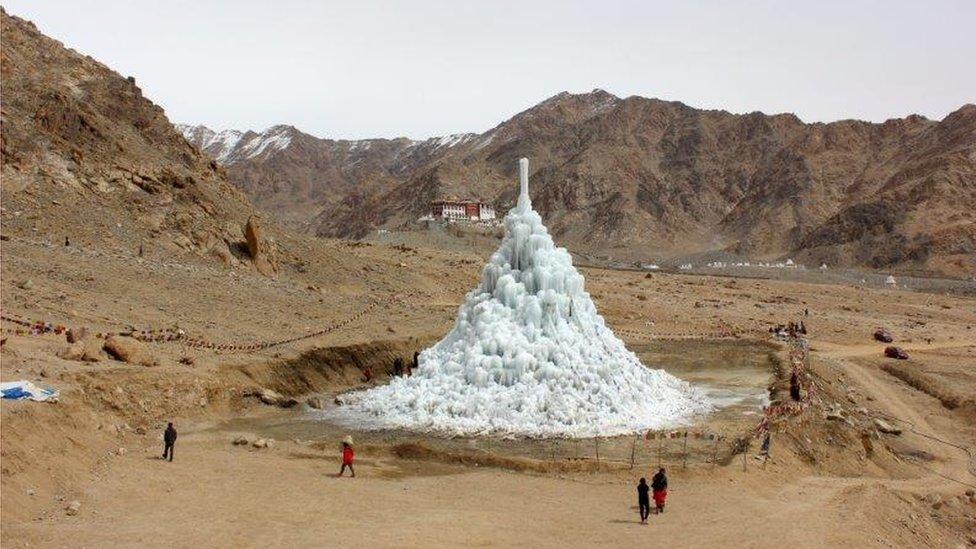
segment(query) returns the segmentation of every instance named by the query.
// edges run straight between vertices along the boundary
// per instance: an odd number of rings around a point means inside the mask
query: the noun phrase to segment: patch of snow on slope
[[[204,146],[204,150],[213,151],[212,154],[219,163],[223,163],[229,158],[231,154],[237,147],[242,139],[243,133],[237,130],[224,130],[214,135],[212,139]]]
[[[610,95],[590,109],[593,115],[607,111],[615,107],[620,103],[620,99],[614,96]]]
[[[201,125],[177,124],[176,127],[184,136],[190,142],[222,164],[226,162],[233,152],[238,146],[244,134],[237,130],[224,130],[220,132],[216,132],[205,126]]]
[[[479,139],[475,146],[475,150],[479,150],[491,144],[495,136],[495,132],[493,131],[487,134]]]
[[[456,145],[462,144],[476,137],[476,134],[466,133],[461,134],[454,134],[438,137],[440,138],[432,138],[435,150],[444,147],[452,147]]]
[[[240,155],[246,158],[253,158],[260,155],[267,150],[282,150],[290,144],[292,138],[290,128],[286,126],[275,126],[258,135],[249,141],[241,148]]]

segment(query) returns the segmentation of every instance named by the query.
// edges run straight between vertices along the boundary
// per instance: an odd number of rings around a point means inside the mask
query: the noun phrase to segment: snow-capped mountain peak
[[[287,125],[276,125],[261,132],[248,131],[244,132],[232,128],[218,132],[202,125],[176,124],[177,128],[187,140],[211,156],[221,164],[227,164],[232,162],[252,159],[266,153],[268,154],[286,149],[299,130]]]

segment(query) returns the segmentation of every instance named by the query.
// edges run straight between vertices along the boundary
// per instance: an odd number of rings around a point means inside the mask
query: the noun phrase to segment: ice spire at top
[[[528,167],[529,163],[528,159],[523,157],[519,161],[520,187],[520,192],[517,204],[518,209],[521,211],[531,210],[531,203],[528,191]]]

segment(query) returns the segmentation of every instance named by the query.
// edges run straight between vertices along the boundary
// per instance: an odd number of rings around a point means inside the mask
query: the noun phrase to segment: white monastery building
[[[431,202],[431,217],[437,219],[439,218],[451,221],[484,221],[496,219],[496,214],[494,208],[490,205],[480,201],[467,199],[463,200],[450,199]]]

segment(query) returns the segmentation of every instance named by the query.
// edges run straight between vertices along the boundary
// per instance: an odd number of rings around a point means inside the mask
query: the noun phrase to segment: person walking
[[[342,476],[347,466],[351,473],[351,477],[356,477],[353,466],[354,458],[353,441],[351,436],[347,435],[342,442],[342,463],[338,477]]]
[[[656,507],[656,513],[663,513],[667,496],[668,481],[665,473],[665,469],[661,468],[657,474],[653,477],[651,486]]]
[[[396,357],[394,361],[393,368],[395,377],[401,377],[403,373],[404,363],[403,359],[400,357]]]
[[[799,402],[801,399],[801,391],[799,375],[797,371],[793,370],[791,374],[790,381],[790,395],[793,401]]]
[[[419,352],[415,351],[413,355],[412,363],[410,371],[410,375],[418,369],[419,365]]]
[[[649,492],[650,488],[647,483],[645,478],[640,478],[637,488],[639,512],[641,520],[641,524],[645,524],[650,513],[650,503]]]
[[[167,427],[164,432],[164,451],[162,456],[164,460],[168,459],[171,463],[173,460],[173,453],[175,444],[177,437],[177,432],[172,422],[169,422]]]

